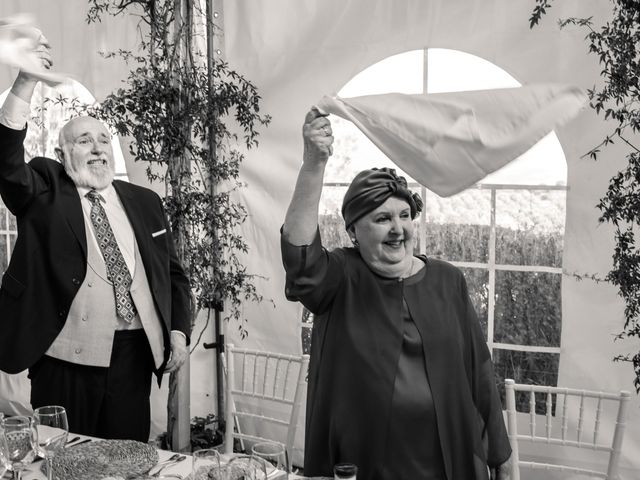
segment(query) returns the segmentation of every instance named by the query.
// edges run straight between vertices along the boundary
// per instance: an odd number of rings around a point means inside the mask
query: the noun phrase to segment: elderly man
[[[17,218],[18,236],[10,263],[3,276],[0,293],[0,369],[11,374],[29,368],[32,408],[54,404],[66,407],[71,431],[104,438],[123,438],[148,441],[150,428],[149,397],[153,372],[161,382],[162,373],[177,370],[187,357],[190,328],[190,293],[188,280],[177,258],[170,230],[160,198],[151,190],[114,179],[115,167],[109,132],[101,122],[91,117],[75,118],[65,125],[59,135],[58,161],[40,157],[25,163],[23,146],[30,103],[37,81],[33,74],[20,71],[0,112],[0,193],[7,207]],[[45,69],[51,67],[51,56],[45,38],[40,36],[37,51]]]

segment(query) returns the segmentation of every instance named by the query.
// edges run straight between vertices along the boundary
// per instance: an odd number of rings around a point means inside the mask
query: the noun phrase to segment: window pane
[[[8,265],[7,250],[7,236],[4,234],[0,234],[0,274],[2,274],[6,269]]]
[[[496,195],[496,262],[500,264],[549,266],[562,267],[562,257],[566,200],[566,190],[497,190]]]
[[[319,219],[319,227],[322,240],[323,246],[329,250],[339,247],[351,246],[351,242],[345,228],[345,225],[340,212],[343,198],[347,187],[324,185],[320,202]]]
[[[9,228],[9,230],[14,231],[18,230],[17,229],[16,219],[11,213],[7,212]]]
[[[559,354],[534,352],[527,352],[508,350],[494,349],[493,354],[494,369],[499,383],[504,385],[504,379],[509,378],[513,379],[516,383],[520,383],[557,386],[557,382],[559,361]]]
[[[493,360],[496,379],[504,406],[504,380],[509,377],[518,383],[557,386],[559,359],[559,355],[555,354],[494,349],[493,354]],[[517,411],[529,411],[529,396],[525,393],[518,393],[516,399]],[[536,398],[537,412],[542,412],[542,397]]]
[[[0,230],[4,230],[7,228],[7,224],[6,220],[7,210],[3,203],[0,200]]]
[[[478,316],[485,338],[487,338],[488,308],[488,270],[476,268],[461,268],[466,280],[470,297],[475,310]]]
[[[428,191],[425,199],[426,229],[426,250],[427,255],[452,261],[488,262],[489,227],[490,221],[490,191],[475,189],[471,189],[451,197],[442,198]]]
[[[10,247],[10,256],[13,252],[13,248],[14,250],[15,246],[17,239],[17,235],[13,234],[11,234],[9,235]]]
[[[319,227],[323,245],[328,250],[332,250],[339,247],[344,247],[351,246],[352,244],[346,231],[344,222],[341,215],[337,212],[332,214],[319,215]]]
[[[428,53],[428,93],[432,93],[504,88],[519,87],[520,83],[508,73],[496,65],[482,58],[469,53],[451,49],[429,48]]]
[[[537,272],[496,271],[495,282],[495,313],[494,340],[497,342],[524,345],[560,347],[561,317],[561,274]]]
[[[397,92],[408,94],[417,94],[423,92],[423,64],[424,54],[422,49],[406,52],[388,57],[375,64],[370,66],[351,79],[339,92],[339,97],[349,97]]]
[[[311,349],[311,341],[313,322],[313,316],[310,311],[303,307],[302,308],[302,319],[301,317],[302,325],[301,332],[302,354],[309,354]]]

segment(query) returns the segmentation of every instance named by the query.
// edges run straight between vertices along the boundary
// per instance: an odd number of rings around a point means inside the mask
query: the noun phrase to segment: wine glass
[[[263,459],[267,462],[267,474],[270,475],[276,469],[284,472],[284,475],[277,477],[287,479],[290,472],[290,468],[288,456],[285,446],[280,443],[274,442],[261,442],[253,445],[251,451],[253,455]]]
[[[34,427],[32,419],[24,416],[11,416],[3,419],[1,423],[3,446],[5,450],[5,457],[6,465],[13,473],[13,480],[21,480],[21,472],[35,459],[37,444],[37,433]]]
[[[5,458],[6,453],[6,449],[3,434],[2,421],[4,418],[4,414],[0,411],[0,478],[2,478],[7,469],[6,465],[7,461]]]
[[[220,455],[215,449],[203,449],[193,452],[193,469],[192,480],[205,480],[219,477],[220,467]]]
[[[266,462],[259,457],[246,455],[236,455],[226,464],[226,473],[225,480],[266,480],[267,476],[267,471]]]
[[[357,465],[350,463],[339,463],[334,466],[334,479],[354,480],[356,479],[357,471]]]
[[[43,406],[34,410],[33,418],[33,422],[37,432],[38,440],[37,453],[46,460],[47,480],[53,480],[53,474],[52,461],[54,456],[63,450],[68,436],[68,423],[66,411],[63,406]]]

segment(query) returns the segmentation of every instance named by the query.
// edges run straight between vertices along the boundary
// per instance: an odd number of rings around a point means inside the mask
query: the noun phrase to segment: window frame
[[[6,241],[5,244],[5,251],[0,253],[0,254],[6,257],[6,266],[8,267],[14,245],[17,238],[17,225],[15,221],[9,221],[13,217],[2,200],[0,198],[0,203],[4,217],[2,225],[0,229],[0,235],[4,237]],[[13,223],[14,229],[11,228]]]

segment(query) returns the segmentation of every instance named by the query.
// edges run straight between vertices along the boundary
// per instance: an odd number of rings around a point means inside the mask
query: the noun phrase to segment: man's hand
[[[29,18],[14,17],[9,19],[0,20],[0,63],[4,63],[19,69],[21,81],[28,81],[33,82],[42,81],[51,86],[56,85],[64,81],[64,76],[49,72],[53,64],[49,42],[39,29],[29,23]]]
[[[186,337],[181,332],[175,331],[171,331],[171,354],[168,362],[165,368],[164,373],[170,373],[176,371],[180,368],[187,358],[189,354],[189,351],[186,344]]]
[[[24,50],[21,56],[21,63],[15,66],[20,68],[19,74],[15,80],[11,89],[11,93],[27,103],[30,103],[36,86],[39,81],[43,81],[49,85],[56,85],[64,82],[64,77],[58,74],[50,73],[49,70],[53,64],[49,43],[45,36],[39,30],[34,27],[30,27],[32,40],[24,41]]]

